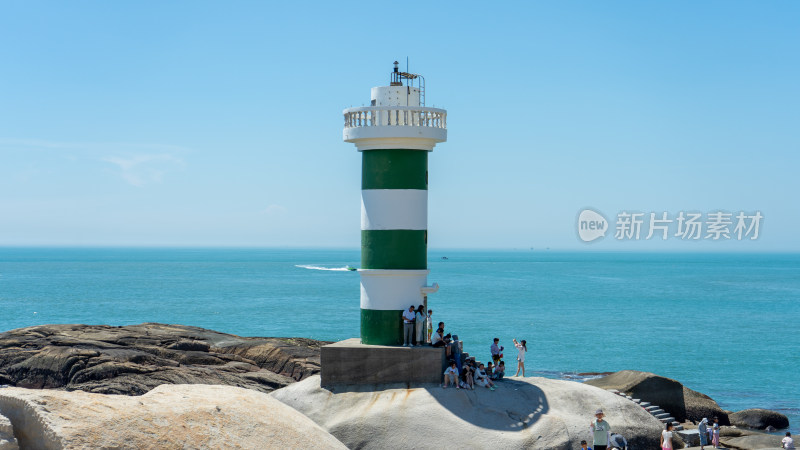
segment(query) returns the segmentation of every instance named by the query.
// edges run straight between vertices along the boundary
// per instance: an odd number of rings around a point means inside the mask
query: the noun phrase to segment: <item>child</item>
[[[494,378],[492,379],[498,380],[502,380],[504,376],[505,372],[505,365],[503,360],[500,360],[500,361],[495,368],[494,374]]]
[[[580,444],[582,450],[593,450],[589,447],[588,446],[586,440],[581,440]]]
[[[794,450],[795,448],[792,437],[790,432],[786,432],[785,436],[782,440],[782,447],[787,450]]]
[[[714,417],[714,421],[712,429],[713,429],[712,445],[716,448],[719,448],[720,444],[719,442],[720,430],[719,421],[717,417]]]

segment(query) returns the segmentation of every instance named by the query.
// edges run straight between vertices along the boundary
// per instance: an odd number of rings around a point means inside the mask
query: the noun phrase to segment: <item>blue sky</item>
[[[795,2],[604,2],[434,3],[424,4],[315,2],[6,2],[0,9],[0,245],[359,246],[360,154],[341,139],[342,108],[368,103],[370,87],[387,84],[392,61],[410,59],[410,70],[426,75],[428,105],[448,108],[448,140],[430,155],[429,245],[441,248],[536,248],[609,250],[798,251],[800,139],[799,3]],[[764,217],[758,241],[615,240],[610,236],[588,245],[577,240],[576,218],[583,207],[593,207],[613,222],[618,211],[665,212],[761,211]]]

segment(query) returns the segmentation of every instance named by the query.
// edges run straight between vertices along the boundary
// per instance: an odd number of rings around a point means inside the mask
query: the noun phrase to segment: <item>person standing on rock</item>
[[[432,317],[432,313],[433,313],[432,309],[429,309],[427,313],[426,321],[427,327],[427,340],[426,342],[430,344],[431,342],[431,337],[433,332]]]
[[[664,430],[661,436],[660,445],[663,450],[673,450],[672,438],[673,436],[673,427],[672,423],[667,423]]]
[[[714,422],[712,428],[712,444],[715,448],[719,448],[720,445],[719,440],[720,431],[719,420],[717,417],[714,417]]]
[[[520,370],[522,371],[522,376],[525,377],[525,366],[524,368],[525,355],[527,351],[526,340],[519,342],[515,339],[513,339],[513,343],[518,350],[518,358],[517,356],[518,364],[517,373],[513,376],[519,376]]]
[[[500,361],[501,357],[501,353],[505,347],[499,346],[499,338],[494,338],[493,343],[490,347],[490,349],[492,360],[495,365]]]
[[[426,322],[426,318],[423,305],[419,305],[416,311],[415,317],[416,339],[416,346],[422,346],[425,341],[425,337],[424,335]]]
[[[700,444],[701,450],[704,450],[704,446],[708,444],[708,428],[707,424],[708,422],[707,418],[703,418],[698,426],[698,431],[700,440]]]
[[[609,434],[611,430],[610,424],[604,420],[604,414],[602,409],[597,409],[595,415],[596,419],[591,422],[590,427],[593,437],[593,450],[607,450],[609,439]]]
[[[415,306],[411,305],[408,310],[403,313],[402,318],[404,322],[404,347],[413,346],[413,340],[414,324],[415,316],[414,307]]]

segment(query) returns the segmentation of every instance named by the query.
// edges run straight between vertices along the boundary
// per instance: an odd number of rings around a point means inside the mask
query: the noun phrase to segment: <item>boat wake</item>
[[[312,265],[295,265],[295,267],[309,269],[313,270],[334,271],[350,271],[353,269],[348,266],[340,267],[327,267]]]

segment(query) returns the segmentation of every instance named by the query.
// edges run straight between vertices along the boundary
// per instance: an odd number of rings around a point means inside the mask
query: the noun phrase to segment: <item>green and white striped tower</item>
[[[418,75],[399,71],[396,61],[390,85],[371,88],[371,106],[344,109],[343,141],[354,143],[362,155],[361,260],[360,278],[361,284],[361,340],[363,344],[378,345],[399,345],[403,342],[401,313],[412,305],[427,304],[427,294],[438,291],[438,284],[428,285],[427,252],[427,198],[428,178],[427,159],[436,144],[446,141],[446,110],[425,107],[424,78]]]

